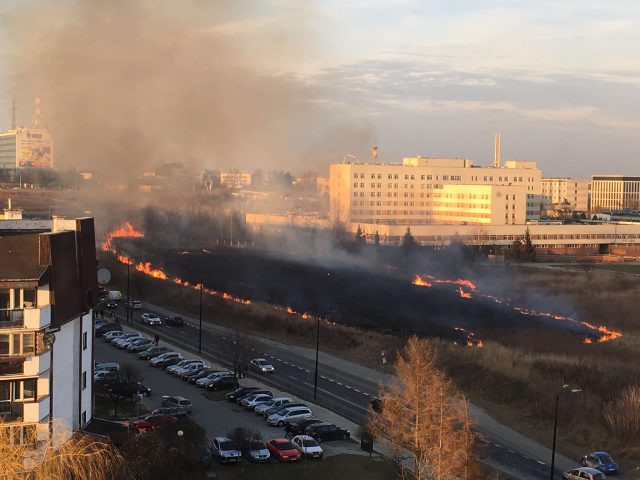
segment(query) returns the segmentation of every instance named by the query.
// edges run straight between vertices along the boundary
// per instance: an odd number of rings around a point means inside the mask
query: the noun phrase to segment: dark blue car
[[[610,457],[608,453],[604,452],[593,452],[582,457],[582,465],[588,467],[596,469],[606,474],[616,474],[619,468],[618,464]]]

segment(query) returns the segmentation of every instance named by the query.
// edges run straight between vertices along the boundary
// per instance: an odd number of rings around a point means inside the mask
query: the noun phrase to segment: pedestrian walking
[[[158,334],[156,334],[154,338],[155,345],[158,346],[159,344],[160,338]]]
[[[244,379],[244,369],[242,365],[238,365],[238,378],[242,379],[243,377]]]

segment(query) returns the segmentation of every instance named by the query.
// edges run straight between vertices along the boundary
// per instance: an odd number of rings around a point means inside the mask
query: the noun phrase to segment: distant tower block
[[[12,99],[12,120],[11,129],[14,130],[17,128],[16,117],[16,112],[15,99],[16,98]]]
[[[499,168],[501,163],[501,134],[496,132],[495,137],[494,158],[494,162],[493,166],[496,168]]]
[[[33,128],[40,128],[41,124],[41,116],[40,101],[40,97],[36,95],[35,102],[35,106],[33,122]]]
[[[374,143],[371,150],[372,159],[372,163],[376,164],[378,159],[378,148],[376,143],[374,141]]]

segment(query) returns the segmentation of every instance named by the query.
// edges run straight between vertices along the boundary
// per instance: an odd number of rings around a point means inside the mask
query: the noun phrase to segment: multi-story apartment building
[[[566,178],[543,178],[541,182],[542,187],[543,205],[543,211],[548,216],[560,216],[564,214],[570,214],[574,212],[587,212],[589,209],[589,192],[590,184],[589,180]]]
[[[640,210],[640,177],[636,176],[610,175],[597,175],[592,177],[591,188],[591,210],[595,212],[605,211]]]
[[[47,221],[17,219],[0,221],[0,415],[6,428],[11,428],[14,441],[24,441],[35,432],[40,440],[49,435],[59,435],[81,427],[92,418],[93,342],[92,306],[97,295],[95,238],[93,218],[70,220],[55,218]]]
[[[330,168],[330,215],[333,220],[348,223],[404,225],[416,225],[442,223],[451,224],[521,224],[540,218],[541,194],[541,172],[535,162],[507,161],[504,166],[478,167],[466,159],[412,157],[403,159],[402,164],[350,163],[332,164]]]
[[[247,172],[241,172],[234,171],[230,172],[220,172],[220,184],[225,187],[237,189],[242,188],[246,188],[250,186],[252,181],[252,174]]]

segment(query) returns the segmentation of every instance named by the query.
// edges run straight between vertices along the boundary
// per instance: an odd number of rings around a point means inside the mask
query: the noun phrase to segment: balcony
[[[0,401],[0,419],[4,422],[9,422],[22,421],[24,411],[23,406],[24,404],[15,402],[7,401]]]
[[[39,422],[45,418],[50,414],[50,395],[40,397],[35,401],[22,404],[24,408],[23,413],[23,422]]]
[[[24,314],[24,328],[30,329],[39,330],[50,325],[51,323],[51,305],[48,305],[41,308],[27,308],[23,310]]]
[[[22,309],[0,309],[0,329],[5,328],[18,328],[23,326],[24,318],[24,314]]]
[[[51,351],[45,351],[39,355],[35,355],[27,356],[24,361],[23,374],[26,376],[39,376],[43,373],[50,369],[51,363]]]
[[[9,375],[22,375],[24,371],[24,357],[20,356],[0,356],[0,376]]]

